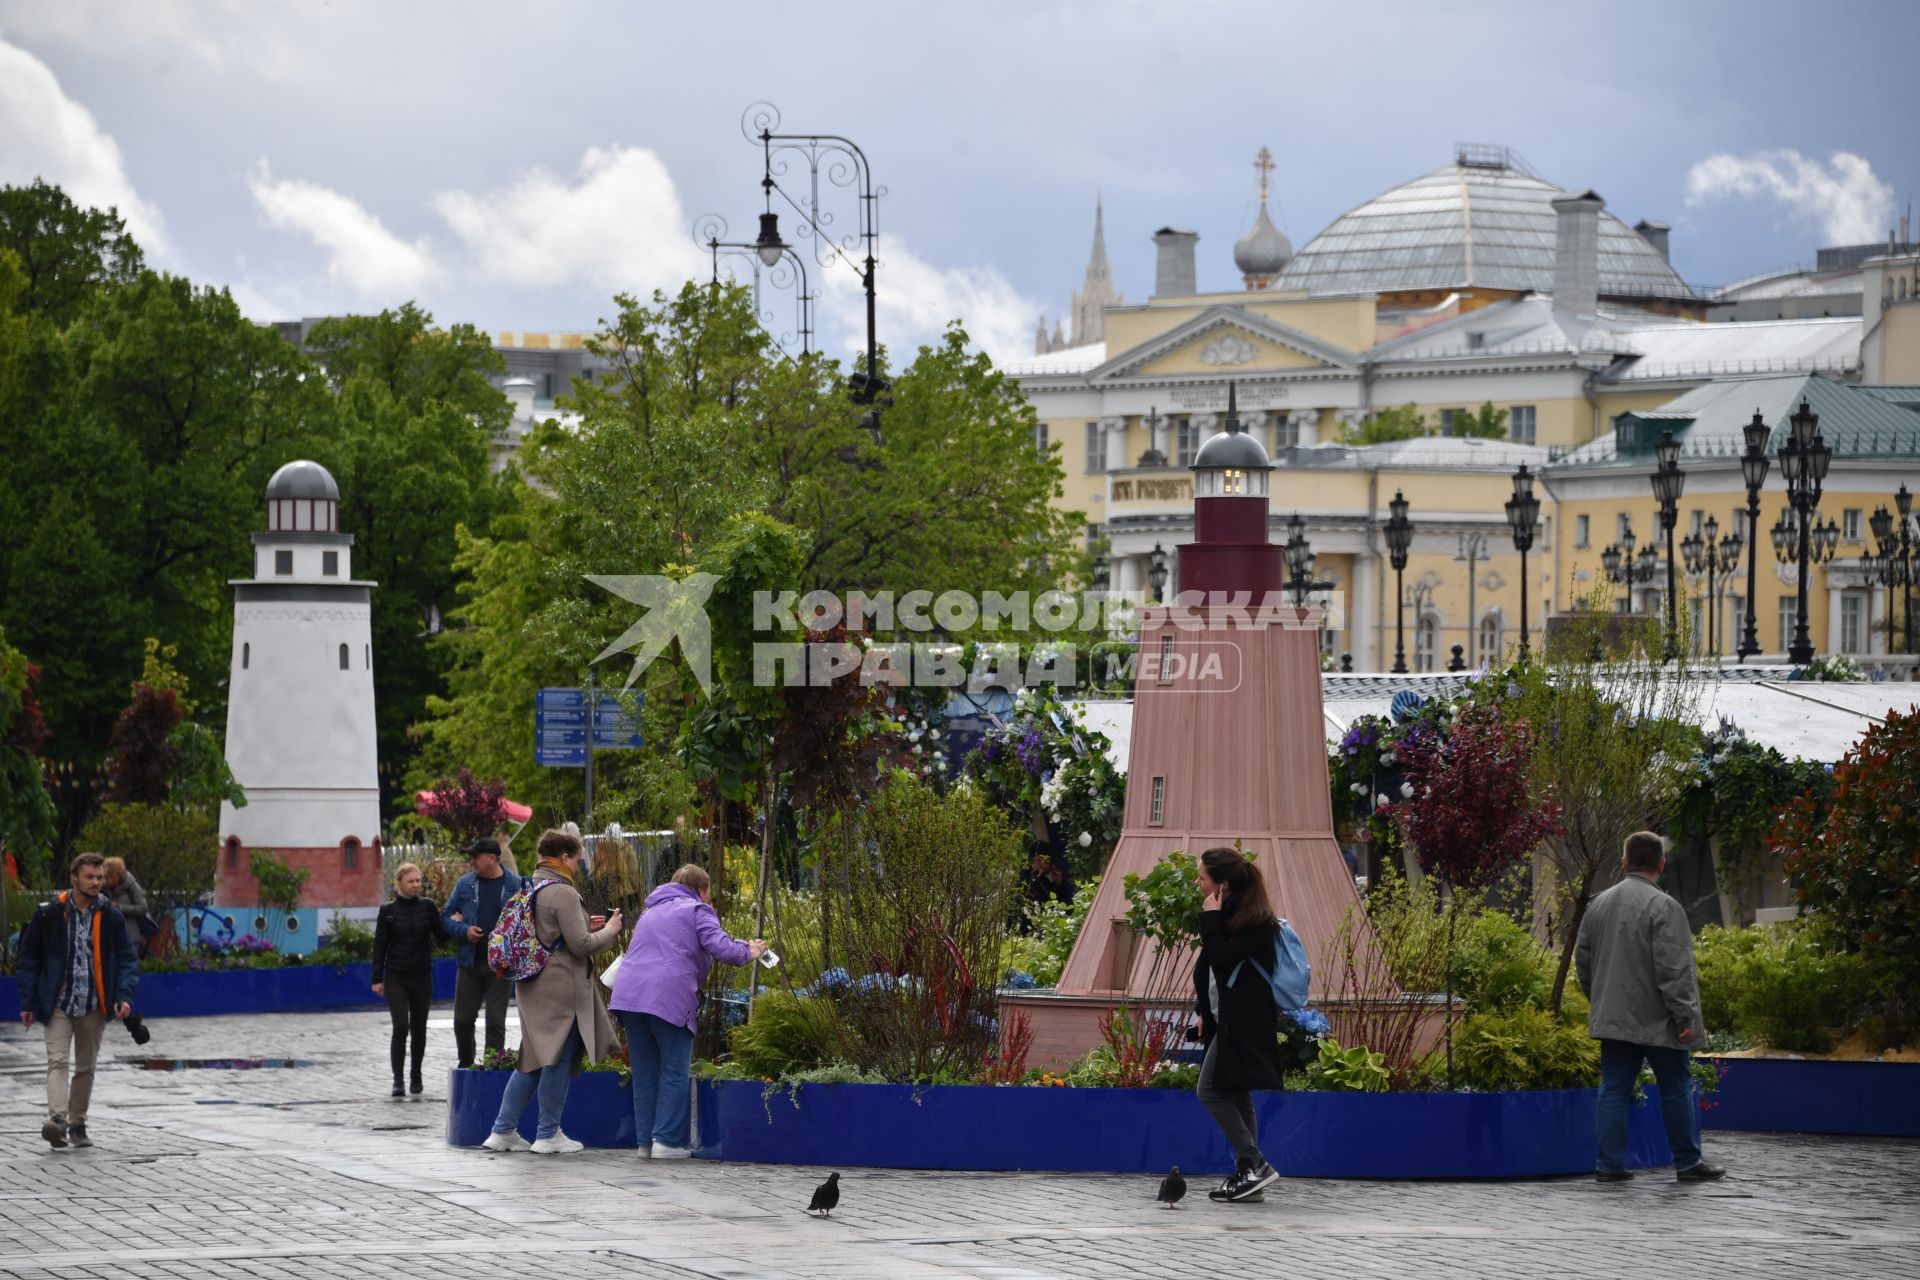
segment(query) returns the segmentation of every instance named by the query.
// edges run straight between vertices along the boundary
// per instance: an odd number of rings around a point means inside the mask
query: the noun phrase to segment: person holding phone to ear
[[[628,1044],[637,1143],[642,1157],[667,1159],[688,1157],[691,1056],[701,987],[714,959],[739,967],[760,959],[768,950],[764,940],[740,941],[727,935],[712,904],[710,876],[701,866],[686,864],[648,897],[613,985],[609,1008],[621,1017]]]

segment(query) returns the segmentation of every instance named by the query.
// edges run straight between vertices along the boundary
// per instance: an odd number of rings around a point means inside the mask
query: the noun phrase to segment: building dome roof
[[[1235,242],[1233,253],[1235,264],[1244,276],[1270,277],[1280,272],[1294,255],[1290,240],[1271,221],[1263,202],[1254,225]]]
[[[268,501],[280,499],[312,499],[338,502],[339,492],[335,480],[326,469],[317,463],[305,460],[297,460],[285,464],[274,473],[267,486],[266,497]]]
[[[1402,291],[1479,287],[1549,293],[1553,286],[1556,215],[1550,203],[1563,191],[1532,172],[1508,149],[1461,146],[1453,164],[1399,185],[1335,220],[1301,249],[1274,283],[1274,288],[1322,293]],[[1603,297],[1692,298],[1694,294],[1660,251],[1611,213],[1599,215],[1598,292]]]
[[[1251,435],[1243,431],[1229,430],[1213,437],[1202,446],[1191,465],[1192,470],[1234,468],[1242,470],[1264,470],[1272,468],[1263,446]]]

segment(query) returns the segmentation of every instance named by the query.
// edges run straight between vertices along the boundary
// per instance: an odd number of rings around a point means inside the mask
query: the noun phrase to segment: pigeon
[[[830,1216],[831,1210],[837,1206],[840,1197],[839,1184],[840,1174],[836,1172],[829,1175],[828,1179],[816,1187],[808,1207],[809,1214],[818,1211],[824,1216]]]
[[[1156,1197],[1157,1201],[1165,1203],[1167,1209],[1173,1209],[1186,1192],[1187,1184],[1178,1166],[1174,1166],[1161,1183]]]

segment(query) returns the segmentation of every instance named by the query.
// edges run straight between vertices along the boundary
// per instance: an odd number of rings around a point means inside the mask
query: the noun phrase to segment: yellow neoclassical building
[[[1296,513],[1317,555],[1316,578],[1333,583],[1324,649],[1359,670],[1388,670],[1403,628],[1408,666],[1436,670],[1455,658],[1475,667],[1519,641],[1521,571],[1504,508],[1520,465],[1540,475],[1541,521],[1527,563],[1528,624],[1536,646],[1548,613],[1573,606],[1603,582],[1598,557],[1626,517],[1644,545],[1652,528],[1651,453],[1606,451],[1618,428],[1696,409],[1684,397],[1724,383],[1761,383],[1784,431],[1786,387],[1920,377],[1920,256],[1888,256],[1866,264],[1866,316],[1706,324],[1695,321],[1702,304],[1666,263],[1664,225],[1625,226],[1595,193],[1554,188],[1498,148],[1460,148],[1453,166],[1404,184],[1341,218],[1296,254],[1261,206],[1253,227],[1233,248],[1245,289],[1204,295],[1195,289],[1197,235],[1170,226],[1157,230],[1155,288],[1145,303],[1119,303],[1098,226],[1085,288],[1076,294],[1072,342],[1040,325],[1034,357],[1011,364],[1067,474],[1062,504],[1086,515],[1089,540],[1105,542],[1115,590],[1146,590],[1157,559],[1178,589],[1177,546],[1192,537],[1191,459],[1221,426],[1231,383],[1242,420],[1275,462],[1272,505],[1276,541]],[[1847,583],[1845,558],[1875,547],[1844,541],[1810,593],[1811,629],[1819,650],[1885,651],[1885,587]],[[1821,510],[1870,518],[1902,482],[1920,490],[1920,450],[1910,442],[1837,460]],[[1728,532],[1727,485],[1744,492],[1717,416],[1693,435],[1684,463],[1700,471],[1682,503],[1683,537],[1711,509]],[[1371,415],[1412,405],[1435,435],[1373,446],[1343,443]],[[1407,498],[1416,530],[1406,566],[1395,581],[1382,529],[1395,494]],[[1454,417],[1489,404],[1505,414],[1506,439],[1451,436]],[[1760,586],[1762,649],[1778,654],[1778,598]],[[1872,401],[1897,422],[1920,417],[1896,387]],[[1777,463],[1768,482],[1766,524],[1784,501]],[[1632,599],[1644,609],[1664,573]],[[1781,579],[1768,545],[1763,578]]]

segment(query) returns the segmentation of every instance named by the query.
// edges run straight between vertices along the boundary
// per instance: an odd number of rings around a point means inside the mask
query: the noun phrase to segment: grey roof
[[[335,480],[326,469],[317,463],[305,460],[296,460],[283,465],[270,478],[266,491],[266,500],[289,499],[315,499],[338,501],[339,493]]]
[[[1276,280],[1274,288],[1329,293],[1481,287],[1520,290],[1551,290],[1557,218],[1550,204],[1563,190],[1517,168],[1455,163],[1389,190],[1339,218],[1305,245]],[[1599,231],[1599,290],[1602,296],[1692,298],[1695,294],[1659,251],[1617,217],[1602,210]]]
[[[1898,457],[1910,460],[1920,454],[1920,413],[1876,391],[1920,392],[1920,388],[1863,388],[1821,376],[1796,376],[1721,380],[1698,387],[1655,409],[1620,415],[1622,425],[1551,464],[1550,470],[1560,471],[1610,465],[1641,466],[1652,463],[1651,439],[1671,429],[1681,443],[1681,459],[1715,457],[1730,461],[1744,450],[1743,428],[1757,411],[1772,428],[1767,449],[1775,458],[1789,431],[1788,422],[1803,398],[1820,419],[1819,430],[1836,457]],[[1646,447],[1636,447],[1636,435],[1644,439]]]
[[[1226,431],[1206,441],[1198,452],[1191,466],[1193,470],[1224,468],[1238,468],[1244,470],[1265,470],[1272,466],[1263,447],[1252,435],[1242,431]]]

